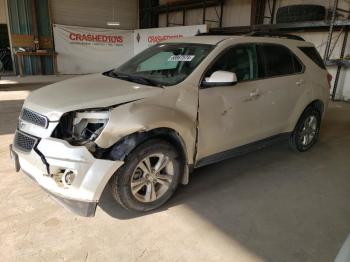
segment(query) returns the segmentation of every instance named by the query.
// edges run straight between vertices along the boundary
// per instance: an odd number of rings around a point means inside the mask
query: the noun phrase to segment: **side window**
[[[303,68],[301,64],[294,54],[287,48],[283,46],[272,44],[264,44],[259,46],[259,52],[261,52],[264,59],[265,69],[265,77],[283,76],[284,75],[293,74],[301,72]]]
[[[306,55],[316,64],[321,68],[323,69],[327,69],[326,68],[322,59],[320,55],[316,49],[317,48],[311,47],[299,47],[300,50]]]
[[[296,56],[295,55],[291,53],[292,57],[293,57],[294,73],[301,73],[303,70],[303,66]]]
[[[209,77],[214,72],[220,70],[232,72],[236,74],[238,81],[252,80],[257,79],[258,75],[257,56],[255,45],[251,44],[245,45],[240,45],[233,47],[227,51],[223,53],[220,57],[214,64],[206,73],[205,77]]]

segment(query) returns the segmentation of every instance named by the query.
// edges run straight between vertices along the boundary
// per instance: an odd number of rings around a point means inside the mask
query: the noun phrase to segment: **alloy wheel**
[[[307,117],[304,122],[300,133],[300,141],[303,146],[307,146],[312,143],[316,135],[318,126],[317,120],[316,116],[312,115],[311,115]]]
[[[162,153],[158,153],[156,154],[152,154],[146,157],[139,162],[136,167],[131,178],[130,188],[133,195],[136,199],[140,201],[145,203],[154,202],[166,193],[170,186],[173,180],[174,174],[174,165],[172,161],[169,157]]]

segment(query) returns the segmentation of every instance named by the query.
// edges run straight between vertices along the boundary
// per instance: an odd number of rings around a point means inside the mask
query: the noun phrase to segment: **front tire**
[[[312,107],[308,107],[303,113],[300,118],[290,138],[289,143],[291,148],[295,151],[304,152],[308,150],[318,141],[321,121],[321,114],[316,108]]]
[[[127,157],[124,164],[114,175],[111,181],[112,197],[120,204],[127,209],[138,211],[149,211],[158,208],[168,201],[175,191],[179,183],[183,166],[181,158],[175,148],[167,142],[159,139],[152,139],[140,145],[131,152]]]

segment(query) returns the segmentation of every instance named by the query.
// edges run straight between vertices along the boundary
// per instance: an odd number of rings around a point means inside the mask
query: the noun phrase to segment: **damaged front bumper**
[[[25,152],[15,146],[10,146],[11,156],[15,163],[16,171],[20,170],[31,178],[38,184],[63,206],[77,214],[83,216],[94,216],[97,204],[104,189],[109,180],[119,167],[123,165],[124,161],[113,161],[101,159],[97,159],[83,146],[73,146],[63,140],[52,138],[42,138],[38,143],[30,152]],[[65,177],[70,173],[69,182]]]

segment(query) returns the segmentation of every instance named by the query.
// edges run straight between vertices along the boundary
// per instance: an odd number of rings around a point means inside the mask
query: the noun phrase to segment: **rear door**
[[[306,84],[306,79],[304,79],[304,66],[292,51],[283,45],[275,44],[258,44],[257,47],[258,53],[262,60],[263,68],[263,80],[257,91],[259,94],[259,108],[261,115],[262,124],[260,128],[261,134],[265,138],[279,134],[285,131],[288,125],[298,99],[303,94],[303,90]]]

